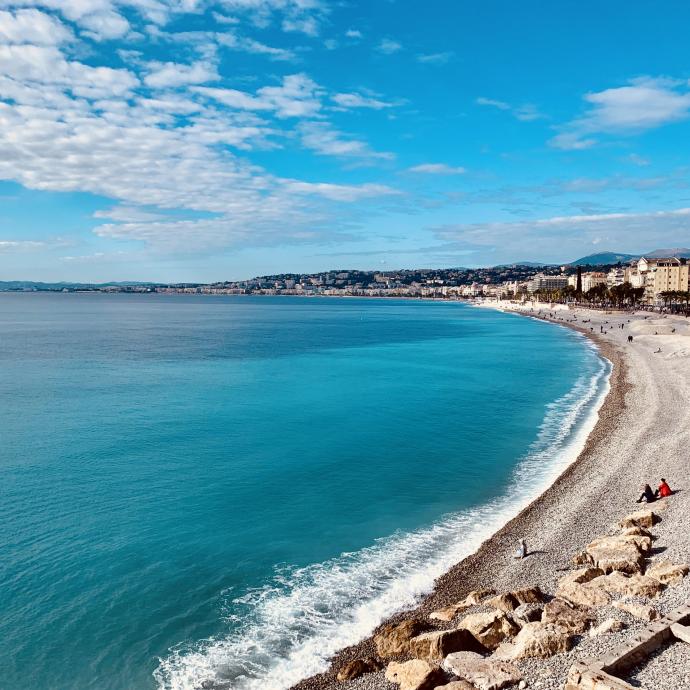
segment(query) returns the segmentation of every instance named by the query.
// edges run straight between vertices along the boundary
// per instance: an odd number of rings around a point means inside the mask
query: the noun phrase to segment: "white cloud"
[[[265,55],[274,60],[292,61],[296,58],[294,51],[287,49],[270,46],[250,38],[240,36],[234,33],[226,33],[215,36],[220,44],[230,49],[255,54]]]
[[[376,159],[389,160],[395,157],[390,153],[372,151],[366,142],[349,136],[335,129],[326,122],[308,121],[300,124],[298,128],[303,146],[319,154],[340,157],[354,157],[362,159]]]
[[[73,33],[61,22],[57,19],[36,9],[21,9],[14,12],[0,11],[0,43],[20,44],[57,45],[69,42],[74,39]]]
[[[474,100],[477,105],[491,107],[504,111],[509,112],[517,119],[523,121],[531,121],[544,118],[545,117],[538,109],[535,105],[528,103],[523,104],[519,106],[514,106],[507,102],[495,99],[480,97]]]
[[[352,29],[350,29],[345,32],[345,36],[348,38],[355,39],[361,39],[363,36],[362,32],[358,30]]]
[[[146,222],[160,220],[166,218],[162,214],[153,212],[137,207],[120,205],[107,209],[95,211],[93,215],[93,218],[114,220],[120,222]]]
[[[148,72],[144,78],[145,83],[152,88],[169,88],[192,84],[199,84],[211,81],[215,81],[220,78],[214,65],[207,61],[201,61],[191,64],[183,64],[172,62],[160,62],[154,61],[147,64]]]
[[[53,46],[25,45],[0,45],[0,75],[4,75],[22,83],[32,82],[58,85],[70,90],[75,95],[88,98],[123,96],[131,91],[138,83],[137,77],[127,70],[104,67],[92,67],[76,61],[67,61],[61,52]]]
[[[408,169],[408,172],[425,174],[442,175],[456,175],[465,173],[466,169],[462,167],[455,167],[444,164],[427,163],[414,166]]]
[[[305,194],[318,195],[333,201],[351,202],[363,199],[401,194],[400,192],[386,185],[369,183],[360,185],[344,185],[325,183],[311,183],[299,181],[285,181],[285,187],[287,191],[299,194]]]
[[[427,54],[423,54],[417,55],[417,61],[423,64],[433,64],[440,65],[448,63],[453,58],[454,54],[451,50],[450,51],[442,52]]]
[[[302,73],[285,76],[280,86],[268,86],[257,89],[256,96],[240,90],[203,87],[194,87],[194,91],[216,100],[232,108],[261,111],[274,111],[277,117],[282,119],[291,118],[304,118],[317,116],[321,109],[321,97],[323,90],[308,76]]]
[[[583,98],[589,106],[584,115],[562,126],[562,131],[548,142],[554,147],[568,150],[588,148],[599,142],[594,136],[602,134],[631,135],[686,119],[690,116],[690,92],[687,85],[680,81],[663,78],[642,77],[631,81],[628,85],[587,94]]]
[[[46,243],[42,241],[16,240],[0,240],[0,253],[16,251],[29,251],[41,249],[45,247]]]
[[[505,260],[526,259],[546,259],[558,261],[572,260],[583,254],[583,247],[589,244],[596,245],[601,243],[603,238],[612,250],[627,251],[650,250],[657,246],[683,245],[690,231],[690,208],[666,210],[618,213],[602,213],[552,217],[514,222],[508,221],[439,226],[431,229],[438,239],[448,242],[461,243],[478,251],[498,251]],[[534,247],[538,254],[534,257],[524,257],[525,247]]]
[[[378,110],[394,107],[393,103],[386,102],[374,97],[367,96],[357,93],[337,93],[332,96],[332,99],[335,103],[343,108],[364,108]]]
[[[376,49],[380,52],[387,55],[393,54],[398,52],[402,50],[402,45],[398,42],[387,38],[383,38],[379,43]]]

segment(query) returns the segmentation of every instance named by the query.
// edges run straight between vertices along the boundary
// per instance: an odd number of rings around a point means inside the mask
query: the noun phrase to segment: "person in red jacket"
[[[664,498],[672,495],[672,491],[670,487],[664,478],[661,478],[661,482],[656,492],[656,495],[661,498]]]

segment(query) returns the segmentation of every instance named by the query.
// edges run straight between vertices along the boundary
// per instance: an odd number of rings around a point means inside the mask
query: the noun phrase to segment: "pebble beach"
[[[655,487],[664,476],[675,490],[674,496],[652,505],[661,521],[653,527],[653,547],[648,555],[646,569],[664,560],[683,565],[690,562],[690,534],[686,518],[690,505],[690,487],[686,486],[690,425],[690,320],[680,316],[623,312],[607,312],[545,304],[519,305],[505,302],[485,305],[551,321],[577,330],[593,340],[601,352],[613,365],[609,393],[599,411],[599,418],[580,456],[543,494],[469,556],[439,578],[433,591],[413,610],[400,613],[377,628],[372,637],[337,653],[328,672],[300,682],[294,690],[371,690],[397,690],[401,685],[385,678],[386,661],[379,661],[380,669],[343,682],[335,676],[350,660],[378,658],[374,638],[385,626],[411,620],[422,621],[432,632],[456,627],[462,616],[491,610],[484,601],[465,610],[452,621],[438,621],[429,615],[463,600],[470,592],[487,589],[500,593],[538,586],[548,600],[554,596],[561,580],[573,567],[572,558],[597,538],[613,534],[620,519],[641,507],[635,502],[645,482]],[[594,609],[592,627],[612,619],[625,625],[624,630],[593,636],[586,633],[576,635],[572,649],[544,658],[515,659],[521,686],[553,690],[563,688],[573,662],[598,658],[638,635],[646,622],[614,606],[620,596],[614,595],[610,604]],[[677,642],[655,654],[625,679],[634,687],[674,690],[690,687],[690,647]],[[633,597],[632,602],[651,606],[662,617],[690,601],[690,580],[687,576],[652,599]],[[528,556],[522,560],[512,558],[520,538],[527,540]],[[430,685],[438,688],[457,680],[445,671],[446,678]]]

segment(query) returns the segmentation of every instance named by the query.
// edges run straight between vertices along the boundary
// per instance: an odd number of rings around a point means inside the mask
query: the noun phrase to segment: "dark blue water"
[[[443,570],[474,547],[563,468],[578,448],[605,383],[606,366],[580,336],[544,323],[457,304],[404,301],[279,298],[41,294],[0,294],[0,687],[57,690],[189,690],[202,686],[264,689],[266,672],[277,689],[321,668],[328,653],[365,635],[384,616],[413,602]]]

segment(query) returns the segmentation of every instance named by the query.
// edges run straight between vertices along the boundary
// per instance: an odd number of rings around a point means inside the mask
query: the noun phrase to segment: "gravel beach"
[[[490,587],[500,592],[538,584],[545,593],[554,594],[557,582],[570,567],[570,558],[598,536],[608,534],[622,517],[640,507],[635,502],[644,482],[656,486],[663,476],[677,493],[660,506],[662,522],[653,529],[657,538],[651,559],[690,563],[690,531],[686,521],[690,508],[690,486],[686,486],[690,435],[690,318],[643,313],[606,312],[539,305],[522,309],[527,315],[547,319],[578,330],[590,337],[613,366],[608,395],[599,412],[599,419],[579,457],[542,495],[468,557],[438,579],[434,590],[414,610],[400,613],[386,623],[413,618],[428,620],[429,613],[462,600],[470,591]],[[531,659],[517,662],[528,686],[548,690],[562,689],[569,667],[575,660],[599,656],[633,635],[644,624],[610,606],[597,612],[599,619],[616,618],[628,624],[625,631],[598,637],[583,637],[572,651],[543,660]],[[336,682],[335,673],[349,660],[375,655],[371,637],[335,655],[329,672],[301,681],[294,690],[323,690],[337,687],[343,690],[398,689],[385,680],[383,673],[370,673],[354,681]],[[687,688],[690,656],[676,646],[635,672],[628,682],[648,688]],[[651,604],[663,614],[690,600],[690,578],[686,577],[679,586],[668,589]],[[520,562],[511,558],[519,538],[526,537],[530,555]],[[452,626],[435,620],[435,629]],[[684,662],[663,664],[664,657]]]

